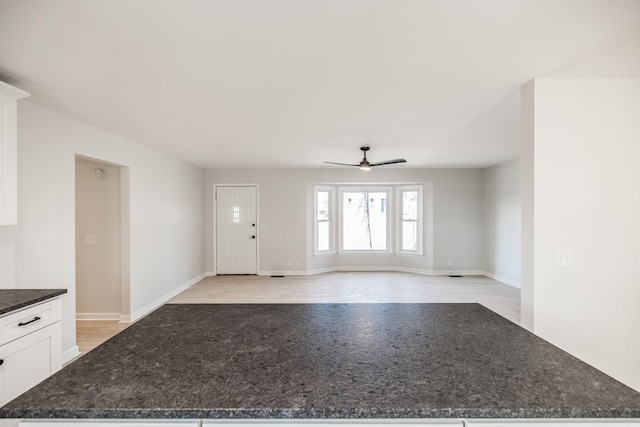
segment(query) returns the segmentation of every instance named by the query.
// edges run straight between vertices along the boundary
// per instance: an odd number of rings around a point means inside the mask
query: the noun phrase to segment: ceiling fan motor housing
[[[370,164],[367,159],[366,156],[367,151],[371,148],[367,146],[362,146],[364,147],[360,147],[364,154],[363,160],[360,162],[359,167],[360,168],[364,170],[370,170]]]

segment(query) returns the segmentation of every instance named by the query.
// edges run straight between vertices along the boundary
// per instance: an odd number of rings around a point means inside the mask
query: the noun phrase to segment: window
[[[335,253],[391,253],[422,254],[423,229],[422,224],[422,185],[402,186],[386,185],[366,186],[314,186],[314,254]]]
[[[341,223],[342,234],[341,249],[345,251],[385,251],[389,250],[388,239],[388,219],[384,207],[388,198],[388,191],[382,191],[378,189],[370,190],[365,189],[356,191],[342,188],[340,190],[342,196]]]
[[[400,212],[398,213],[400,223],[399,232],[399,248],[400,252],[413,253],[422,253],[422,186],[403,186],[397,188]]]
[[[325,187],[315,186],[315,207],[314,211],[315,219],[315,253],[330,253],[334,252],[333,238],[332,234],[333,232],[331,222],[333,207],[332,208],[334,188],[330,187]]]

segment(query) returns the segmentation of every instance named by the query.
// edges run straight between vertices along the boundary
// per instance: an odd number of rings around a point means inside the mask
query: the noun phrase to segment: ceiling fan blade
[[[360,166],[357,164],[347,164],[343,163],[329,162],[325,162],[323,163],[336,165],[349,166]]]
[[[370,164],[371,167],[375,166],[386,165],[390,164],[403,163],[407,161],[404,159],[392,159],[394,160],[389,160],[381,162],[373,163]]]

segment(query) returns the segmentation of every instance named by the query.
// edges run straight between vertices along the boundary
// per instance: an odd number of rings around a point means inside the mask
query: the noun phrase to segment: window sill
[[[350,251],[343,251],[345,250],[337,252],[340,255],[394,255],[394,253],[390,251],[382,251],[384,250],[376,251],[356,251],[358,250]]]
[[[424,257],[424,254],[421,252],[397,252],[396,255],[406,256],[411,257]]]
[[[315,257],[320,257],[325,256],[336,255],[336,252],[334,251],[327,251],[325,252],[316,252],[312,255]]]

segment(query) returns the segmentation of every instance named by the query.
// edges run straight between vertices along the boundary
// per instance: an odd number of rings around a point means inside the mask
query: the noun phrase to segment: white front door
[[[216,187],[216,262],[217,274],[257,274],[257,254],[256,187],[252,186],[233,186],[229,187]]]

